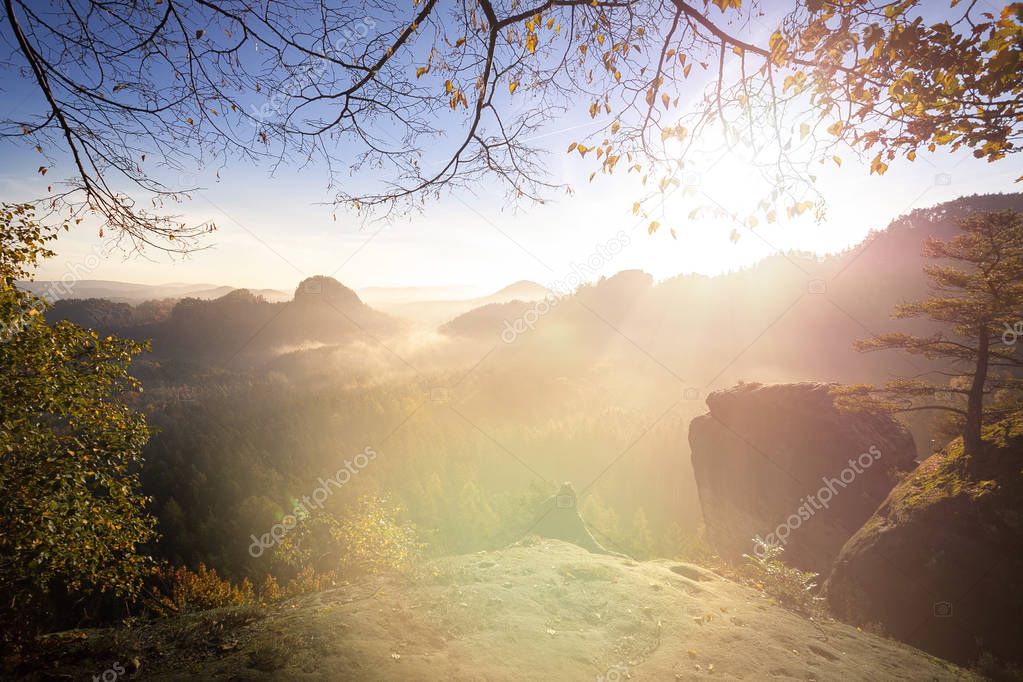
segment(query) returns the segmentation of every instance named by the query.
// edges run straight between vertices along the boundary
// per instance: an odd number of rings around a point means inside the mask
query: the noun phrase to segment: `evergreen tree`
[[[981,426],[1015,406],[1023,383],[1016,375],[1023,362],[1015,353],[1017,331],[1023,319],[1023,216],[1011,210],[970,215],[959,222],[962,233],[948,240],[929,237],[924,245],[924,255],[937,261],[924,267],[933,295],[925,300],[900,304],[895,311],[896,318],[929,318],[943,328],[928,337],[900,332],[881,334],[856,344],[857,349],[865,352],[896,349],[931,360],[943,360],[950,368],[925,373],[945,377],[944,385],[914,377],[893,381],[881,388],[854,386],[841,389],[845,403],[900,412],[923,410],[942,410],[958,416],[966,452],[973,454],[981,452]],[[995,407],[989,397],[996,393],[999,404]]]

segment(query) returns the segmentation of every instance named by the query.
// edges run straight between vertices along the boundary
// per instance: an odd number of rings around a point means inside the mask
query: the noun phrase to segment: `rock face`
[[[535,519],[530,526],[529,533],[574,544],[592,553],[624,556],[607,550],[593,537],[578,511],[578,497],[571,482],[565,482],[556,495],[552,496],[541,504]]]
[[[872,514],[896,483],[898,473],[913,468],[915,452],[913,438],[907,429],[889,416],[843,413],[836,410],[827,384],[802,383],[773,385],[745,384],[711,394],[707,399],[710,412],[691,421],[689,433],[693,467],[709,539],[723,558],[734,561],[754,551],[754,536],[785,547],[784,560],[793,565],[827,575],[842,546]]]
[[[1023,661],[1023,586],[1019,580],[1023,572],[1023,418],[1014,425],[1001,424],[988,433],[994,441],[982,457],[963,458],[961,441],[952,442],[945,451],[931,456],[894,489],[876,513],[845,545],[827,582],[826,593],[830,607],[839,618],[857,624],[880,624],[887,634],[942,657],[969,663],[986,651],[1002,661]]]
[[[480,680],[499,682],[550,680],[660,681],[665,680],[854,680],[966,680],[981,682],[978,676],[905,645],[831,620],[811,621],[777,605],[765,595],[695,565],[664,561],[638,562],[590,553],[575,545],[554,540],[538,540],[491,552],[441,558],[429,565],[431,577],[414,580],[392,575],[366,576],[332,590],[304,595],[267,607],[250,605],[151,620],[139,627],[54,635],[49,646],[13,676],[0,667],[0,678],[32,681],[90,679],[119,660],[124,665],[138,656],[143,680],[341,680],[345,681]]]

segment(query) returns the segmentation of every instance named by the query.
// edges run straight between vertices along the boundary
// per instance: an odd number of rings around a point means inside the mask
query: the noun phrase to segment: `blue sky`
[[[895,162],[885,176],[868,176],[867,165],[846,152],[843,167],[821,166],[818,186],[828,203],[828,218],[819,224],[809,216],[740,231],[738,242],[729,238],[737,226],[728,219],[688,218],[692,208],[722,206],[734,211],[759,198],[758,177],[741,152],[708,154],[688,196],[678,191],[654,215],[665,226],[652,237],[645,232],[648,221],[635,218],[630,209],[636,188],[620,176],[585,182],[591,168],[563,153],[567,143],[585,133],[585,119],[571,116],[552,121],[541,142],[552,149],[549,166],[553,175],[576,186],[575,196],[559,196],[542,206],[508,206],[495,188],[484,185],[428,203],[422,213],[383,222],[366,222],[355,214],[323,204],[331,199],[322,170],[315,166],[302,170],[285,167],[272,176],[266,167],[229,163],[217,176],[211,171],[183,179],[205,187],[178,210],[191,223],[213,219],[220,228],[203,243],[206,248],[181,258],[150,249],[143,257],[114,251],[84,277],[149,283],[194,282],[291,289],[305,276],[331,274],[351,287],[464,285],[484,294],[519,279],[556,283],[620,230],[631,235],[627,249],[601,266],[602,275],[629,268],[641,268],[661,279],[688,272],[716,273],[747,266],[777,250],[798,249],[827,254],[848,247],[901,213],[966,194],[1019,190],[1013,180],[1023,174],[1023,163],[1014,157],[992,165],[972,158],[969,152],[921,154],[915,163]],[[6,201],[26,200],[45,193],[46,185],[71,173],[65,157],[43,178],[36,173],[41,159],[32,149],[0,142],[0,198]],[[84,223],[57,243],[57,255],[38,272],[39,279],[60,279],[110,242],[99,237],[97,227]],[[0,110],[5,119],[34,105],[36,94],[18,74],[9,70],[0,76],[3,99]]]

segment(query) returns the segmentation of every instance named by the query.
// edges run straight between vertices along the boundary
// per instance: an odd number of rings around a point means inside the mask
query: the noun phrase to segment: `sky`
[[[215,222],[219,229],[201,243],[204,248],[182,257],[150,249],[142,255],[109,251],[110,235],[100,238],[97,227],[84,223],[56,242],[57,257],[45,262],[36,279],[59,279],[72,270],[78,277],[154,284],[185,282],[290,290],[309,275],[331,275],[350,287],[459,286],[483,295],[523,278],[551,286],[582,270],[589,279],[636,267],[663,279],[686,273],[716,274],[748,266],[777,251],[796,250],[825,254],[848,248],[903,213],[968,194],[1018,191],[1015,179],[1023,174],[1023,162],[1013,157],[994,164],[974,159],[969,152],[921,154],[915,163],[893,162],[885,176],[869,175],[867,164],[848,152],[841,167],[822,165],[816,186],[827,201],[827,217],[818,223],[810,214],[749,230],[729,219],[714,218],[709,211],[717,206],[738,212],[762,196],[763,183],[740,149],[725,153],[713,139],[687,179],[687,189],[675,192],[652,214],[664,227],[648,236],[648,220],[631,215],[637,188],[620,175],[585,181],[591,169],[564,152],[568,141],[585,134],[585,123],[570,117],[553,121],[539,142],[552,149],[548,165],[554,177],[574,185],[575,195],[555,194],[545,205],[508,205],[492,186],[442,195],[422,212],[376,223],[325,204],[330,198],[321,168],[282,168],[272,176],[268,168],[237,164],[189,178],[204,188],[177,209],[187,223]],[[46,185],[71,173],[67,159],[61,159],[44,179],[36,173],[40,161],[34,150],[0,141],[0,200],[23,201],[44,194]],[[0,76],[0,86],[5,94],[0,113],[6,116],[32,103],[33,91],[10,69]],[[627,234],[627,244],[612,257],[593,258],[608,241]],[[84,262],[97,265],[83,273]],[[705,209],[693,219],[692,209]]]

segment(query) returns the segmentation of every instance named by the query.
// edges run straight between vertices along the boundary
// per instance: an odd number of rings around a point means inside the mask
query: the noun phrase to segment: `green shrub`
[[[323,575],[335,572],[342,579],[347,580],[360,575],[385,572],[411,574],[419,567],[424,547],[414,526],[401,520],[401,509],[388,504],[385,499],[373,496],[362,496],[342,518],[325,511],[320,511],[301,520],[281,541],[277,550],[277,559],[286,566],[296,571],[310,571]]]
[[[784,548],[777,545],[771,545],[759,538],[754,538],[755,551],[752,555],[744,554],[745,563],[739,573],[746,583],[760,590],[785,607],[809,617],[819,617],[823,615],[822,597],[817,596],[817,573],[801,570],[785,563],[782,559]]]

